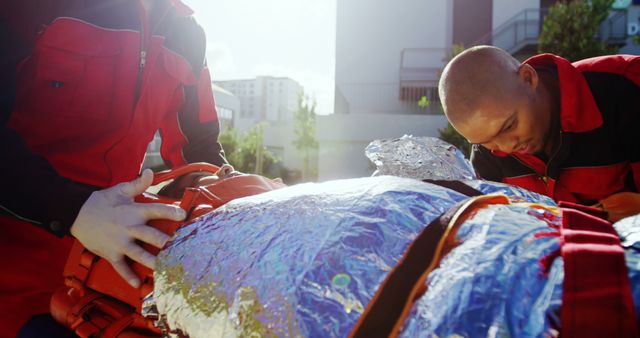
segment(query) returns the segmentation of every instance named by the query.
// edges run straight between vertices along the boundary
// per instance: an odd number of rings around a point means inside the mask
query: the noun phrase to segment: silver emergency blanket
[[[555,260],[551,270],[546,277],[539,263],[541,258],[559,249],[558,237],[533,237],[538,233],[550,232],[549,225],[561,226],[561,218],[546,210],[528,208],[514,205],[495,205],[479,211],[473,218],[462,224],[455,238],[461,244],[444,259],[438,269],[431,273],[426,283],[430,289],[415,304],[402,331],[403,337],[420,337],[428,333],[440,337],[552,337],[557,336],[560,323],[558,319],[562,295],[563,268],[561,260]]]
[[[365,150],[365,155],[377,166],[374,176],[387,175],[419,179],[463,180],[476,179],[474,170],[470,163],[456,147],[437,138],[431,137],[415,137],[406,135],[400,138],[376,140],[370,143]]]
[[[460,227],[456,238],[461,244],[448,255],[426,281],[430,290],[416,301],[401,332],[402,337],[557,337],[561,326],[559,317],[562,300],[562,286],[564,274],[562,257],[556,258],[548,271],[542,271],[540,259],[560,249],[558,237],[535,236],[550,231],[549,225],[560,226],[561,218],[548,210],[527,208],[516,205],[494,205],[480,211]],[[623,245],[637,315],[640,315],[640,215],[617,223],[613,226],[619,234]]]
[[[619,235],[621,240],[621,244],[625,251],[625,258],[629,274],[630,282],[631,283],[636,315],[639,317],[638,321],[640,324],[640,215],[626,218],[615,223],[614,227]]]
[[[386,176],[293,186],[259,195],[236,200],[178,230],[174,240],[159,254],[155,276],[155,298],[159,312],[172,329],[179,329],[193,337],[242,336],[307,336],[311,337],[346,336],[387,274],[398,261],[411,242],[424,227],[465,196],[443,187],[410,179]],[[503,185],[503,192],[525,199],[536,195]]]
[[[425,226],[465,196],[441,187],[406,178],[384,176],[379,177],[334,181],[318,184],[303,184],[233,201],[179,230],[174,239],[158,257],[155,275],[155,294],[158,310],[172,329],[180,329],[192,337],[247,336],[346,336],[386,275],[397,262],[410,243]]]
[[[372,177],[299,185],[236,200],[184,226],[160,254],[156,265],[154,299],[162,324],[191,337],[258,337],[269,336],[292,337],[346,337],[386,276],[397,263],[413,240],[428,224],[466,196],[446,188],[414,179],[390,176]],[[543,271],[539,260],[559,247],[558,238],[535,236],[561,221],[559,216],[547,210],[513,205],[495,205],[482,210],[462,225],[456,235],[460,244],[448,254],[427,280],[428,291],[416,301],[400,333],[403,337],[533,337],[557,335],[562,294],[563,267],[561,258],[555,260],[548,271]],[[621,220],[615,227],[623,238],[636,307],[640,304],[640,219]],[[508,185],[476,180],[463,175],[464,182],[484,193],[503,193],[516,202],[530,202],[555,206],[550,198]],[[457,166],[456,161],[437,161]],[[418,178],[443,178],[417,175]],[[453,150],[453,157],[462,156]]]

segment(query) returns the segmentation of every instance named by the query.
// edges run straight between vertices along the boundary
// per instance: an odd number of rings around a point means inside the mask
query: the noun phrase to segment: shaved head
[[[491,46],[477,46],[466,50],[455,57],[448,63],[444,70],[439,83],[439,93],[445,113],[454,126],[462,122],[482,104],[486,101],[502,98],[511,93],[518,81],[518,70],[521,64],[509,54],[501,49]]]
[[[471,143],[481,145],[493,151],[499,151],[507,153],[532,153],[547,151],[551,126],[552,114],[559,116],[559,103],[553,100],[548,89],[553,80],[545,74],[546,84],[540,86],[540,78],[537,70],[527,63],[522,64],[505,51],[491,46],[477,46],[469,49],[454,57],[444,69],[439,85],[439,94],[446,116],[453,127]]]

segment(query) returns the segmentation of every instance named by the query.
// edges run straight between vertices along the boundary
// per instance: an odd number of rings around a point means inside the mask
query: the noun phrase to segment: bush
[[[547,16],[544,21],[542,30],[539,40],[539,53],[552,53],[563,57],[571,61],[575,61],[596,56],[616,53],[618,48],[609,46],[607,42],[595,39],[601,24],[608,16],[613,0],[574,0],[569,2],[565,1],[558,2],[551,7]]]

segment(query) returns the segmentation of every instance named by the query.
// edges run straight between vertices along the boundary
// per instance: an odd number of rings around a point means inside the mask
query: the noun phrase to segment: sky
[[[182,0],[195,11],[195,18],[205,30],[207,37],[207,61],[214,81],[219,80],[244,79],[260,76],[277,76],[288,77],[303,85],[306,94],[317,100],[316,112],[320,114],[329,114],[333,112],[335,60],[336,0]]]

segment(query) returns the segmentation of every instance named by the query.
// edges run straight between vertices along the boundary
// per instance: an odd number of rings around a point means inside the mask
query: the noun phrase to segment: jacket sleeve
[[[180,105],[176,116],[170,113],[160,130],[162,139],[161,154],[168,167],[197,162],[206,162],[220,166],[227,163],[223,150],[218,140],[220,129],[213,93],[211,78],[205,62],[206,39],[202,28],[192,19],[184,19],[176,28],[181,38],[166,42],[181,53],[190,63],[197,81],[192,85],[184,85],[182,89],[178,94]]]
[[[632,174],[636,192],[640,192],[640,83],[634,83],[630,80],[625,87],[621,88],[620,98],[624,98],[624,100],[620,100],[619,103],[622,118],[619,125],[620,135],[622,135],[626,153],[631,166]],[[640,61],[637,65],[637,71],[640,75]]]
[[[58,236],[67,235],[81,207],[96,188],[78,184],[59,175],[45,158],[32,153],[20,135],[3,124],[0,128],[0,214],[22,220],[42,227]]]
[[[184,102],[176,117],[171,115],[166,121],[161,129],[162,142],[161,154],[166,163],[171,167],[188,163],[201,162],[206,162],[220,166],[227,162],[224,156],[224,152],[218,140],[220,128],[211,87],[211,83],[207,68],[203,68],[197,85],[184,87]]]
[[[473,144],[472,148],[470,160],[476,172],[476,175],[483,179],[496,182],[502,182],[504,178],[502,171],[493,154],[485,148],[479,145]]]

